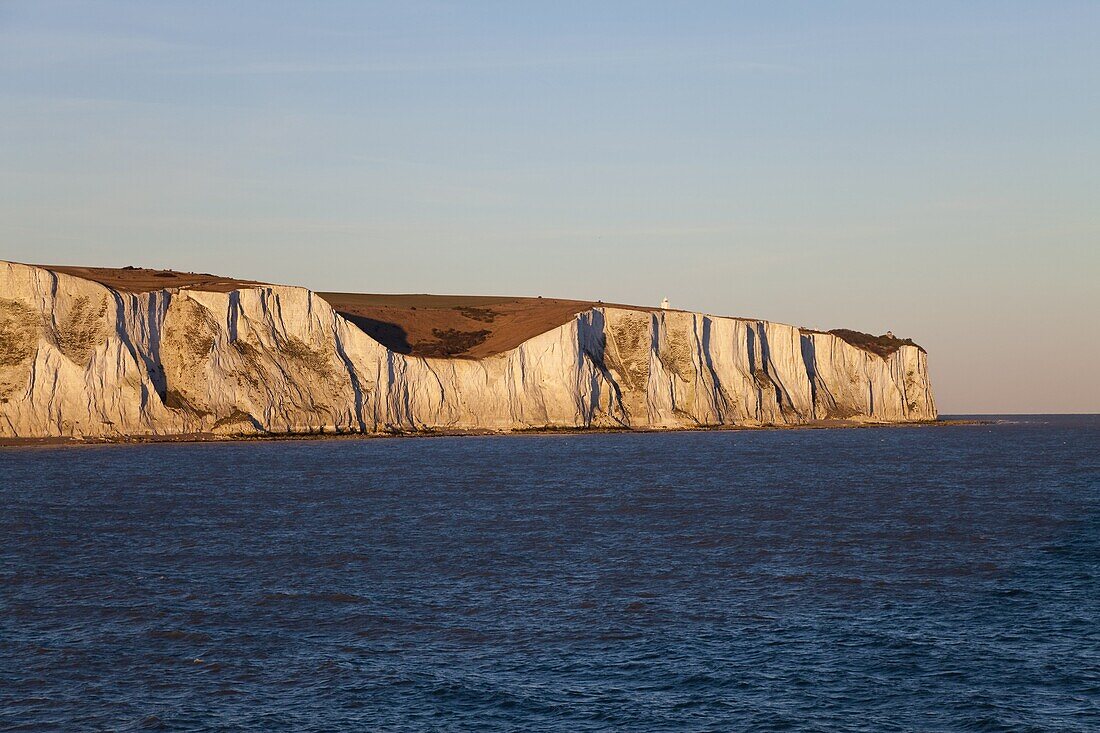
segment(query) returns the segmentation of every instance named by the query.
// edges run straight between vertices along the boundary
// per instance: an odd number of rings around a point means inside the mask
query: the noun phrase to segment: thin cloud
[[[178,73],[222,75],[347,74],[380,74],[496,71],[518,69],[624,66],[652,63],[670,64],[677,63],[691,63],[699,68],[731,73],[794,73],[802,71],[799,67],[758,61],[715,61],[703,55],[687,53],[612,53],[544,55],[530,55],[524,54],[477,57],[404,60],[353,61],[275,60],[193,67],[174,71]]]

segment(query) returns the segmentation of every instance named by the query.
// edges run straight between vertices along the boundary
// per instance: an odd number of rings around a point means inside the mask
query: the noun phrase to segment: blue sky
[[[676,307],[911,336],[930,349],[933,384],[944,412],[1100,411],[1100,338],[1100,2],[821,3],[65,2],[0,0],[0,257],[31,262],[174,267],[300,284],[322,290],[539,294],[648,304],[668,296]]]

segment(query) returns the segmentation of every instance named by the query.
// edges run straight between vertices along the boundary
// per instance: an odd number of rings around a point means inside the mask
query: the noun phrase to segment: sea
[[[980,424],[881,428],[537,435],[0,448],[0,730],[7,731],[1053,731],[1100,731],[1100,416],[1029,416],[984,418]]]

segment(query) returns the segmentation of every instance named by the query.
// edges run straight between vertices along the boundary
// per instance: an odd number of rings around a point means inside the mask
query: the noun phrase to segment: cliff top
[[[605,304],[599,302],[535,297],[469,296],[414,294],[373,294],[323,292],[317,293],[339,313],[373,338],[395,352],[430,357],[482,358],[512,349],[529,339],[564,324],[577,314]],[[238,288],[267,284],[257,281],[208,274],[136,267],[114,268],[49,265],[45,269],[94,281],[119,291],[138,293],[174,288],[219,292],[228,292]],[[615,304],[616,308],[655,309]]]
[[[481,358],[512,349],[529,339],[566,323],[577,314],[603,304],[593,302],[550,298],[428,295],[424,294],[386,295],[318,292],[337,312],[393,351],[419,356]]]
[[[429,357],[482,358],[513,349],[529,339],[562,325],[581,312],[603,306],[655,312],[659,308],[577,300],[534,297],[430,295],[426,294],[375,294],[319,292],[318,296],[325,300],[340,314],[373,338],[395,352]],[[140,293],[172,288],[227,292],[240,288],[268,284],[257,281],[200,273],[134,267],[114,268],[47,265],[44,269],[93,281],[122,292]],[[912,340],[873,335],[845,329],[828,332],[856,347],[885,358],[904,345],[918,346]],[[804,328],[804,333],[823,333]]]
[[[911,339],[900,339],[890,334],[877,336],[848,329],[832,329],[829,333],[842,339],[852,345],[885,358],[899,349],[903,345],[913,346],[923,351],[925,350]]]
[[[256,281],[224,277],[210,274],[132,267],[119,268],[41,265],[44,269],[94,281],[119,291],[139,293],[148,292],[169,288],[186,288],[217,292],[228,292],[239,288],[262,284]]]

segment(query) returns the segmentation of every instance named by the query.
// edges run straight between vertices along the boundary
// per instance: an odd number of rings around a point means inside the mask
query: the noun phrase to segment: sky
[[[926,348],[940,413],[1100,412],[1100,2],[418,2],[71,2],[0,0],[0,258],[41,264],[134,265],[216,273],[339,291],[541,295],[654,305],[667,296],[677,308],[911,337]]]

